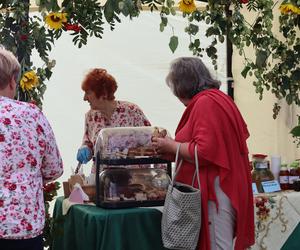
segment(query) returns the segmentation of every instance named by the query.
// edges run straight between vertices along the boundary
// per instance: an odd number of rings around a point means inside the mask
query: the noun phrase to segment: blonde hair
[[[20,73],[20,65],[17,59],[13,54],[13,53],[7,50],[2,46],[0,44],[0,90],[5,88],[9,83],[13,76],[17,80],[18,77]]]

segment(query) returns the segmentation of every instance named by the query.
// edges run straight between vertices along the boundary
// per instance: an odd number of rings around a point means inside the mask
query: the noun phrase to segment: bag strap
[[[198,156],[197,145],[196,143],[194,151],[195,157],[195,170],[192,182],[192,187],[194,184],[195,178],[195,174],[197,176],[198,186],[199,189],[201,189],[200,182],[199,166]]]
[[[181,168],[183,160],[181,159],[179,163],[178,162],[179,158],[179,154],[181,145],[181,143],[178,143],[176,151],[175,162],[175,171],[172,181],[172,186],[174,186],[175,181],[176,177],[179,172],[180,167]]]
[[[179,172],[180,169],[182,165],[183,160],[181,159],[179,163],[178,162],[179,158],[179,154],[181,145],[181,143],[178,143],[176,152],[175,161],[175,172],[172,181],[172,186],[174,186],[175,181],[176,177]],[[198,155],[197,149],[197,145],[196,143],[194,152],[195,156],[195,171],[193,176],[192,185],[193,186],[195,181],[195,177],[197,177],[198,185],[198,189],[201,189],[200,184],[199,166]]]

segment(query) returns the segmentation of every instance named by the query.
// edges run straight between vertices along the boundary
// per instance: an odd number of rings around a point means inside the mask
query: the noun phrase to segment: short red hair
[[[90,71],[86,76],[82,83],[81,87],[83,91],[87,91],[90,90],[94,92],[97,98],[101,97],[102,96],[107,96],[108,101],[109,100],[114,100],[115,98],[114,94],[117,89],[117,83],[115,79],[112,75],[108,74],[106,70],[101,68],[95,68]]]

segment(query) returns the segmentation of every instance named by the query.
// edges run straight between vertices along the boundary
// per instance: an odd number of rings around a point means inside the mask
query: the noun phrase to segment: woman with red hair
[[[85,127],[82,146],[79,149],[77,155],[77,160],[81,163],[87,163],[92,158],[93,150],[98,134],[102,128],[111,127],[146,126],[150,126],[150,123],[140,108],[135,104],[125,101],[115,100],[115,93],[117,89],[117,83],[114,77],[108,73],[105,69],[95,68],[88,73],[82,83],[82,89],[85,93],[84,96],[84,100],[89,102],[91,109],[86,113],[85,120]]]

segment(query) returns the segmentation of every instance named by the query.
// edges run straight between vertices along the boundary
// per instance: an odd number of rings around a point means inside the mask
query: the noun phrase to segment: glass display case
[[[120,208],[125,207],[148,206],[160,206],[164,204],[164,202],[168,186],[170,182],[170,178],[165,170],[161,169],[149,168],[142,169],[142,168],[131,169],[123,168],[109,168],[111,169],[106,169],[100,173],[99,190],[99,196],[100,200],[99,205],[106,208]]]
[[[106,128],[101,130],[98,136],[95,148],[96,182],[96,205],[105,208],[116,208],[146,206],[163,206],[166,194],[171,175],[171,162],[160,158],[151,144],[152,136],[165,137],[168,133],[165,129],[154,127],[123,127],[121,128]]]

